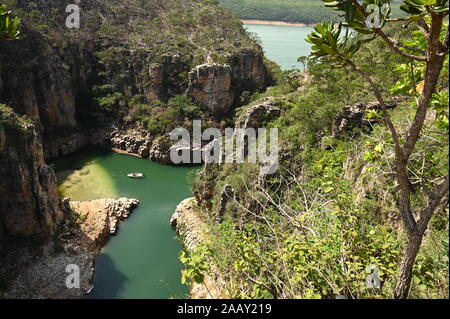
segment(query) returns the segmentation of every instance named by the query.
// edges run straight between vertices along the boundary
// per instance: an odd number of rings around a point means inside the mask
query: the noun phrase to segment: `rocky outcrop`
[[[182,238],[183,243],[187,250],[192,250],[196,248],[199,243],[206,240],[207,232],[206,233],[207,227],[204,221],[195,213],[196,202],[195,198],[188,198],[181,202],[177,207],[170,221],[173,228],[175,228]],[[224,283],[213,266],[210,274],[204,274],[204,283],[202,284],[192,283],[190,291],[190,297],[194,299],[217,299],[228,298],[224,288]],[[214,274],[214,280],[212,275],[212,274]]]
[[[0,171],[0,232],[5,236],[34,236],[42,238],[50,238],[64,216],[60,208],[60,203],[57,192],[57,182],[54,172],[45,162],[39,131],[35,124],[30,124],[4,109],[0,110],[0,156],[1,160]]]
[[[105,142],[110,144],[112,147],[129,153],[138,155],[143,158],[149,158],[150,149],[153,143],[152,138],[145,130],[134,129],[136,130],[128,130],[127,132],[123,132],[119,130],[113,131],[110,135],[110,139],[108,143],[107,139]]]
[[[168,165],[173,164],[170,158],[170,148],[172,147],[173,143],[168,136],[162,136],[155,139],[149,153],[149,156],[150,160],[154,161],[159,163]]]
[[[186,93],[196,101],[206,106],[213,114],[227,114],[230,110],[234,100],[234,93],[231,87],[232,73],[232,69],[229,65],[209,64],[198,65],[193,71],[189,72],[189,87]]]
[[[110,134],[106,134],[107,138],[100,144],[111,148],[115,151],[124,152],[128,154],[137,156],[144,159],[149,159],[155,162],[168,165],[172,164],[170,157],[170,150],[174,143],[170,138],[168,134],[156,137],[151,136],[146,130],[140,129],[134,129],[123,132],[119,130],[115,130]]]
[[[171,164],[170,155],[170,148],[173,142],[169,140],[169,136],[160,136],[155,138],[146,131],[141,129],[133,129],[126,132],[116,131],[110,134],[111,137],[109,141],[108,140],[104,141],[103,145],[110,146],[114,149],[121,151],[160,163],[165,164]]]
[[[266,87],[266,79],[267,77],[262,55],[256,54],[253,52],[243,52],[239,55],[231,58],[228,64],[208,63],[196,66],[189,74],[189,85],[186,93],[198,102],[207,107],[210,112],[217,115],[222,115],[227,114],[232,110],[235,105],[236,99],[245,90],[253,91],[256,89],[261,89]]]
[[[44,141],[44,154],[46,159],[50,159],[71,154],[75,152],[88,145],[91,141],[87,133],[81,132],[75,132],[65,136],[59,137],[47,137]]]
[[[0,286],[0,298],[62,298],[81,298],[92,290],[95,272],[94,265],[96,255],[114,231],[113,226],[125,219],[138,204],[138,200],[134,199],[120,198],[122,199],[105,199],[83,202],[71,202],[67,198],[63,202],[68,217],[60,226],[53,242],[38,247],[20,246],[7,250],[3,257],[0,273],[0,281],[8,283],[9,289],[3,290]],[[80,274],[80,287],[70,288],[65,285],[68,277],[74,269]]]
[[[379,103],[375,102],[366,103],[360,102],[353,105],[345,106],[341,113],[336,117],[333,123],[332,135],[336,138],[345,136],[346,134],[351,132],[354,129],[359,128],[357,129],[370,130],[371,128],[371,124],[375,123],[376,119],[371,120],[366,117],[367,112],[371,110],[376,110],[381,112]],[[386,109],[395,108],[397,105],[399,103],[394,101],[386,103]]]
[[[224,221],[224,216],[228,202],[234,198],[235,191],[231,185],[225,185],[221,193],[220,198],[216,219],[216,223],[220,223]]]
[[[38,248],[32,247],[15,247],[15,251],[3,256],[6,259],[2,261],[2,269],[0,269],[0,279],[8,286],[4,287],[0,287],[0,299],[70,299],[81,298],[92,290],[93,286],[93,279],[95,275],[95,254],[87,251],[81,247],[75,246],[68,252],[62,252],[56,249],[54,245],[47,244]],[[79,288],[69,289],[66,285],[66,281],[71,272],[79,270]]]
[[[72,81],[69,73],[65,67],[66,65],[55,48],[47,45],[42,45],[43,39],[30,30],[25,30],[30,34],[27,38],[19,43],[2,43],[2,52],[0,52],[0,63],[4,66],[14,65],[20,60],[23,65],[17,68],[7,67],[2,67],[0,71],[0,77],[4,79],[0,84],[0,101],[4,101],[11,105],[17,113],[29,116],[39,125],[48,129],[59,127],[74,127],[77,123],[75,117],[75,94]],[[9,55],[14,51],[14,56]]]
[[[121,198],[119,199],[103,199],[88,201],[74,202],[70,202],[70,210],[79,216],[82,221],[80,225],[79,233],[75,236],[78,246],[84,247],[90,251],[98,251],[104,245],[111,235],[116,233],[120,222],[126,219],[133,210],[140,202],[136,199]],[[70,244],[74,245],[74,240],[70,240]],[[61,237],[66,237],[63,231]]]
[[[272,120],[280,116],[281,110],[278,104],[272,98],[265,101],[252,106],[248,107],[242,116],[238,119],[237,123],[237,127],[245,129],[249,128],[253,128],[255,129],[260,128]]]
[[[205,238],[203,232],[206,228],[206,224],[200,219],[194,211],[195,203],[195,198],[189,198],[182,201],[177,207],[175,211],[170,220],[170,223],[174,229],[178,232],[183,239],[183,243],[187,249],[191,250],[196,248],[199,243]]]
[[[148,101],[158,100],[165,101],[171,96],[183,93],[183,85],[178,77],[183,73],[187,71],[187,65],[182,60],[179,54],[167,55],[163,57],[163,62],[159,64],[155,63],[149,66],[148,70],[150,79],[150,86],[143,86],[143,92]]]

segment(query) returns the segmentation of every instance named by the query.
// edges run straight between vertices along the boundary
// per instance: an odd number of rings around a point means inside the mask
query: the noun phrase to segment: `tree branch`
[[[420,19],[422,20],[417,21],[418,26],[421,31],[424,35],[427,40],[429,37],[430,28],[427,23],[426,23],[424,19]]]
[[[427,61],[427,57],[422,55],[423,56],[418,56],[411,54],[408,53],[402,50],[402,48],[412,49],[409,47],[407,47],[403,45],[397,41],[387,36],[381,29],[377,28],[373,28],[372,30],[384,40],[394,52],[395,52],[406,58],[411,59],[416,61],[425,62]]]
[[[419,233],[423,233],[426,229],[429,222],[435,210],[440,203],[443,197],[448,193],[449,189],[449,175],[447,175],[445,179],[429,197],[429,202],[426,208],[421,212],[419,221],[418,228]]]
[[[418,56],[411,54],[407,53],[401,49],[405,47],[404,46],[394,39],[393,39],[386,35],[382,29],[378,28],[372,28],[373,32],[382,38],[394,52],[395,52],[406,58],[411,59],[416,61],[420,61],[424,62],[428,60],[426,56]],[[353,4],[363,15],[367,19],[368,15],[365,10],[357,1],[358,0],[351,0]]]
[[[439,38],[442,26],[443,15],[432,14],[432,22],[430,32],[430,38],[428,42],[428,62],[426,68],[424,86],[421,99],[412,125],[408,133],[404,147],[405,157],[408,160],[419,138],[425,119],[427,110],[432,96],[435,91],[443,64],[445,58],[445,54],[438,53],[439,43],[440,45]]]
[[[380,107],[383,113],[383,117],[386,125],[390,131],[394,141],[396,153],[400,158],[404,158],[404,156],[399,137],[397,132],[391,120],[383,98],[381,94],[380,90],[378,86],[367,73],[362,70],[356,66],[354,62],[346,58],[346,62],[350,65],[353,70],[361,75],[369,84],[380,105]]]
[[[383,118],[386,126],[389,130],[394,141],[396,166],[396,175],[400,190],[400,196],[397,202],[398,206],[407,229],[412,233],[416,228],[416,223],[411,208],[410,197],[412,186],[407,173],[407,159],[402,148],[398,134],[391,120],[378,85],[374,82],[370,76],[356,66],[353,61],[346,59],[345,61],[351,66],[353,70],[361,75],[370,85],[380,105],[380,107],[383,113]]]

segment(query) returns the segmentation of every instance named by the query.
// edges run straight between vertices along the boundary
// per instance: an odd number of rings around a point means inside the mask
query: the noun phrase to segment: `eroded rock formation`
[[[181,202],[177,207],[170,221],[171,224],[180,235],[187,250],[192,250],[196,248],[199,243],[206,240],[207,232],[207,226],[203,220],[198,216],[195,210],[196,204],[195,198],[188,198]],[[216,275],[214,279],[208,274],[205,275],[204,282],[203,284],[192,283],[190,291],[190,296],[194,299],[219,299],[227,297],[224,287],[223,281],[218,277],[218,273],[213,269],[210,271]]]
[[[63,219],[63,214],[60,208],[60,202],[57,192],[57,182],[53,170],[45,163],[42,145],[37,127],[20,119],[13,114],[0,110],[0,156],[1,160],[0,171],[0,233],[4,236],[36,236],[42,238],[49,238],[55,231],[59,222]]]
[[[371,124],[376,123],[376,118],[372,119],[367,118],[366,115],[368,111],[373,110],[381,112],[379,103],[375,102],[366,103],[362,102],[358,102],[358,103],[344,107],[340,115],[336,117],[333,123],[333,137],[342,137],[349,133],[354,129],[371,130]],[[386,108],[390,109],[396,107],[399,103],[394,101],[386,103]]]
[[[234,99],[234,93],[231,89],[231,67],[228,65],[221,65],[215,64],[211,65],[205,64],[197,66],[194,70],[189,73],[189,82],[190,82],[187,94],[193,98],[198,102],[204,105],[212,112],[216,114],[227,114]]]
[[[229,113],[233,108],[236,98],[246,89],[251,90],[264,88],[266,84],[266,71],[263,62],[262,56],[251,52],[242,52],[242,55],[231,58],[228,64],[208,63],[196,66],[189,74],[189,86],[187,90],[187,94],[208,108],[213,114],[220,115]]]
[[[126,219],[133,210],[139,205],[139,200],[135,199],[122,198],[118,199],[102,199],[87,201],[70,202],[70,210],[78,214],[83,221],[80,226],[79,233],[84,235],[76,238],[80,239],[79,246],[85,247],[90,251],[95,251],[100,249],[106,242],[111,235],[116,233],[120,222]],[[71,244],[73,244],[74,240],[70,240]]]
[[[5,283],[9,289],[4,290],[0,286],[0,298],[79,298],[92,290],[95,272],[94,265],[95,257],[112,234],[120,221],[126,218],[139,203],[137,199],[120,198],[122,199],[105,199],[83,202],[70,202],[65,198],[63,207],[68,217],[59,227],[54,241],[42,246],[33,247],[27,246],[17,246],[3,253],[2,268],[0,268],[0,282]],[[66,283],[69,275],[75,269],[79,272],[80,278],[79,287],[68,287]]]
[[[279,106],[272,98],[260,103],[251,106],[247,108],[243,115],[239,118],[237,122],[237,126],[244,129],[251,128],[257,129],[258,128],[264,127],[265,124],[276,118],[281,115],[281,110]]]

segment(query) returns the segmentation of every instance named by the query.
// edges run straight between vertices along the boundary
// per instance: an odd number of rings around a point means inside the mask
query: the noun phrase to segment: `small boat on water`
[[[131,173],[127,175],[127,177],[139,179],[141,179],[145,178],[145,175],[141,173]]]

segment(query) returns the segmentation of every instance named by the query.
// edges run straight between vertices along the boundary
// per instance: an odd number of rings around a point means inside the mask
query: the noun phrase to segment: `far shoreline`
[[[313,27],[317,24],[310,24],[295,22],[274,21],[270,20],[265,20],[247,19],[241,19],[241,22],[245,24],[256,25],[274,25],[285,26],[306,27]]]

